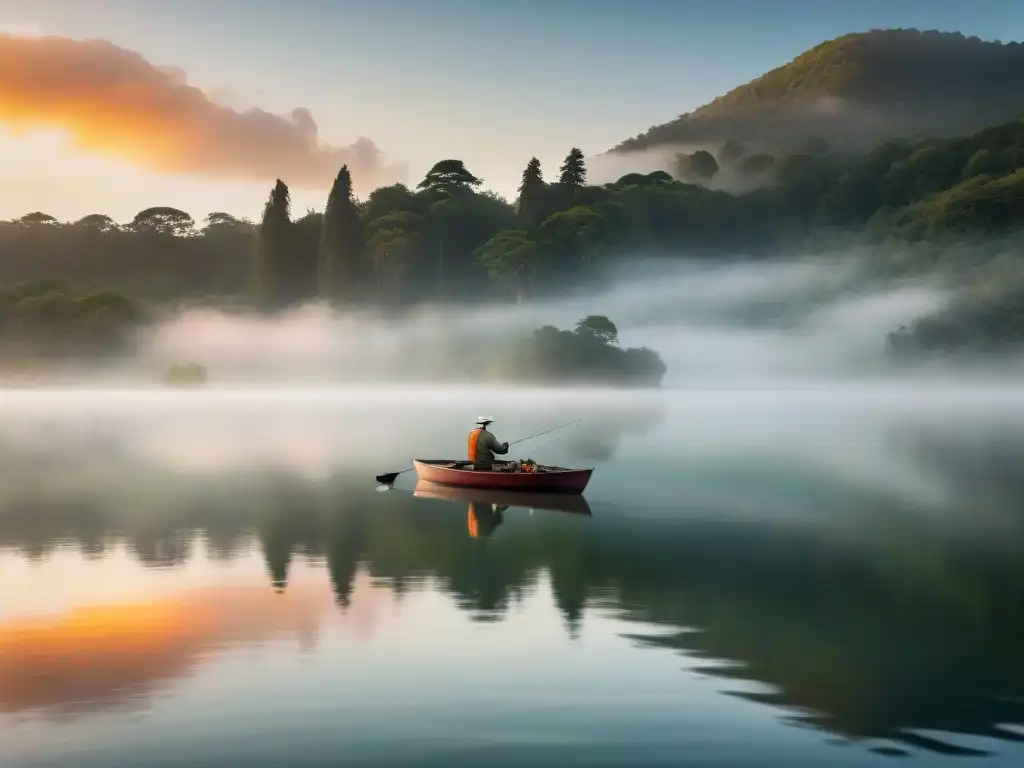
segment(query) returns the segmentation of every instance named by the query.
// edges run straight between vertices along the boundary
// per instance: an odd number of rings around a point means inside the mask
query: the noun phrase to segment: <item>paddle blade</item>
[[[387,485],[392,485],[396,480],[399,473],[395,472],[393,473],[388,473],[376,476],[377,482]]]

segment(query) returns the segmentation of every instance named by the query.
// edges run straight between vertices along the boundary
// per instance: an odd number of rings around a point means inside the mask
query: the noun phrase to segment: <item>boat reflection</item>
[[[468,503],[467,528],[470,538],[489,538],[504,521],[504,512],[511,507],[521,507],[531,511],[538,510],[556,511],[588,516],[592,514],[586,499],[581,495],[508,491],[492,489],[475,489],[447,486],[420,479],[415,487],[414,497]]]
[[[505,490],[465,488],[443,485],[419,479],[414,490],[414,497],[468,503],[471,510],[488,508],[497,512],[502,512],[510,507],[516,507],[532,510],[554,511],[587,516],[593,515],[589,505],[583,495],[573,494],[509,491]]]

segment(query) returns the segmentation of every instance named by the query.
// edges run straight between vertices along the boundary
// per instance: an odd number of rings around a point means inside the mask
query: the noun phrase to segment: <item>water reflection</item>
[[[21,617],[0,621],[0,712],[10,713],[34,710],[65,717],[106,709],[142,706],[145,698],[189,677],[201,660],[220,646],[252,645],[292,633],[307,647],[314,642],[322,603],[315,590],[301,590],[280,601],[267,591],[250,587],[205,587],[185,590],[146,601],[80,606],[60,615]]]
[[[504,520],[504,512],[511,507],[527,509],[531,514],[536,510],[556,511],[587,516],[591,515],[591,509],[584,496],[577,494],[519,492],[489,489],[475,489],[451,487],[418,479],[413,494],[417,498],[464,502],[468,505],[467,516],[467,527],[471,538],[485,538],[491,535]]]
[[[947,482],[952,505],[938,516],[882,496],[806,497],[821,509],[858,507],[857,514],[820,515],[813,521],[760,517],[725,521],[694,513],[644,516],[642,495],[629,510],[595,503],[596,515],[583,497],[458,490],[422,483],[409,491],[375,492],[369,475],[339,471],[322,481],[265,470],[189,479],[145,476],[150,489],[134,506],[112,503],[111,486],[68,485],[63,496],[50,484],[0,507],[0,546],[36,562],[71,543],[92,558],[124,545],[142,567],[180,570],[202,551],[215,562],[230,563],[256,548],[265,562],[267,589],[200,588],[144,604],[82,607],[54,619],[8,619],[0,625],[0,710],[17,711],[39,708],[66,712],[120,704],[141,692],[159,690],[189,675],[198,659],[224,643],[253,643],[289,633],[315,637],[324,600],[289,582],[297,563],[319,565],[336,614],[350,612],[359,573],[401,595],[434,590],[449,596],[473,621],[500,622],[546,579],[569,639],[584,637],[590,617],[615,617],[639,648],[671,650],[699,663],[702,674],[720,681],[723,692],[777,709],[781,718],[894,755],[905,751],[964,756],[996,753],[999,744],[1024,741],[1010,726],[1024,724],[1024,521],[1019,514],[1019,474],[1005,468],[1024,456],[1020,442],[1000,438],[998,457],[963,448],[951,434],[904,432],[902,448]],[[123,465],[124,474],[139,481],[139,473]]]

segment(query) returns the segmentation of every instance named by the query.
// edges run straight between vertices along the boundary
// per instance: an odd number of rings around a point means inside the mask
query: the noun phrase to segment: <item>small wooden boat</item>
[[[529,509],[561,512],[586,516],[590,516],[592,512],[585,498],[581,495],[576,494],[515,491],[481,488],[469,488],[443,485],[420,479],[415,486],[414,497],[452,501],[458,501],[474,504],[496,505],[500,507],[517,507]]]
[[[466,488],[512,490],[555,493],[580,494],[586,487],[594,469],[574,469],[552,466],[537,465],[536,472],[515,472],[513,463],[496,463],[492,470],[478,470],[473,468],[472,462],[437,459],[414,459],[413,464],[419,478],[433,483]]]

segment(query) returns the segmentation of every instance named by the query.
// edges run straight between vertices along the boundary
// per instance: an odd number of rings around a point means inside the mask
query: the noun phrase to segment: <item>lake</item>
[[[0,756],[2,766],[330,766],[341,765],[506,766],[871,766],[912,758],[914,765],[1024,766],[1024,394],[1010,387],[850,382],[769,388],[668,390],[656,393],[359,389],[347,390],[6,392],[0,400],[0,455],[6,478],[0,486]],[[509,441],[582,417],[581,424],[514,446],[513,456],[597,469],[582,503],[416,491],[415,473],[402,474],[393,490],[378,491],[373,475],[405,468],[411,456],[463,456],[467,432],[479,414],[491,415],[498,438]]]

